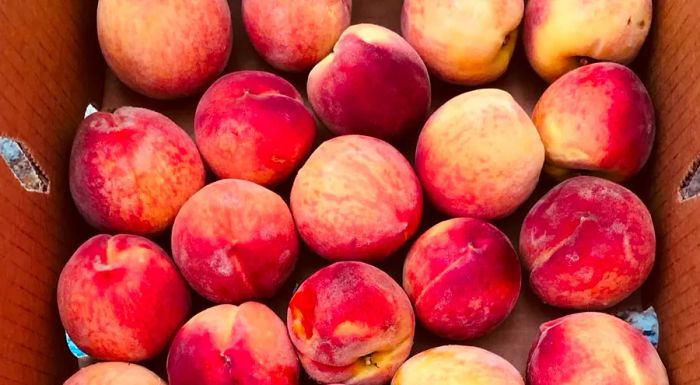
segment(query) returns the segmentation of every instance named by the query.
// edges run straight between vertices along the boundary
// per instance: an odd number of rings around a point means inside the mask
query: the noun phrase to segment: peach
[[[511,213],[528,198],[536,186],[544,160],[544,148],[535,127],[526,113],[507,92],[495,89],[481,89],[462,94],[450,100],[432,114],[419,136],[416,152],[416,170],[429,198],[438,209],[452,216],[464,216],[486,219],[501,218]]]
[[[274,312],[264,305],[256,302],[246,302],[239,306],[229,305],[218,305],[203,311],[196,315],[181,328],[173,341],[167,359],[168,380],[170,385],[227,385],[231,384],[244,385],[297,385],[299,377],[299,363],[282,321]]]
[[[641,286],[650,273],[655,259],[655,233],[650,213],[638,197],[624,187],[601,178],[580,176],[568,180],[559,184],[537,202],[526,216],[520,233],[520,247],[521,255],[530,274],[530,283],[536,294],[548,304],[560,307],[578,309],[603,309],[617,304]]]
[[[91,365],[81,369],[67,380],[63,385],[167,385],[163,380],[150,370],[138,365],[121,362],[103,362]]]
[[[669,381],[664,366],[655,349],[639,331],[620,319],[607,314],[590,312],[569,315],[543,324],[530,352],[527,370],[528,383],[532,385],[577,385],[581,384],[650,385],[668,385]]]
[[[401,36],[386,28],[371,24],[357,24],[346,29],[335,46],[333,52],[316,65],[309,74],[307,86],[309,99],[318,116],[332,132],[339,135],[350,134],[363,134],[387,140],[397,139],[417,128],[428,113],[431,98],[430,81],[426,67],[419,55]]]
[[[268,298],[275,294],[294,269],[298,253],[298,240],[292,217],[288,207],[279,195],[263,187],[248,181],[227,178],[211,184],[201,190],[185,203],[178,215],[173,226],[171,241],[174,259],[186,279],[198,293],[211,301],[219,303],[237,303],[256,298]]]
[[[330,53],[334,45],[343,31],[350,25],[352,0],[242,0],[242,17],[248,36],[256,51],[272,66],[280,70],[289,71],[301,71],[309,69]]]
[[[609,61],[624,64],[630,63],[637,55],[648,34],[652,18],[652,0],[529,0],[526,6],[524,21],[524,46],[529,61],[534,70],[546,81],[552,82],[565,73],[593,61]]]
[[[415,308],[416,316],[431,332],[446,338],[461,340],[482,336],[492,330],[508,316],[514,307],[520,291],[521,281],[521,272],[518,258],[508,238],[495,227],[478,219],[464,218],[455,218],[438,223],[418,238],[410,250],[405,261],[403,275],[403,286]]]
[[[198,91],[216,78],[226,66],[232,49],[232,33],[230,9],[226,0],[206,0],[193,2],[188,0],[155,1],[127,0],[99,0],[97,10],[97,29],[100,46],[106,62],[119,79],[132,89],[152,98],[169,99],[189,95]]]
[[[318,271],[303,282],[290,300],[287,315],[287,327],[291,340],[306,371],[317,382],[325,384],[340,383],[351,385],[379,385],[388,382],[401,364],[409,355],[413,342],[415,323],[410,301],[399,285],[387,274],[375,267],[361,262],[337,262]]]
[[[333,261],[354,259],[374,262],[384,259],[399,249],[417,230],[422,214],[422,194],[420,184],[409,163],[398,151],[386,142],[366,136],[350,135],[333,138],[323,143],[315,150],[296,176],[291,192],[291,208],[300,234],[311,249],[323,257]]]
[[[78,209],[89,224],[104,231],[133,233],[145,235],[161,232],[171,225],[178,211],[187,199],[204,185],[205,170],[195,144],[185,132],[168,118],[156,112],[140,108],[122,107],[112,113],[98,112],[88,116],[81,124],[77,131],[72,148],[69,173],[71,194]]]
[[[453,385],[524,385],[523,378],[514,366],[498,355],[477,347],[452,345],[447,345],[426,350],[407,360],[398,370],[391,383],[393,385],[426,385],[430,384]]]
[[[538,102],[533,113],[533,121],[538,129],[545,147],[546,161],[545,171],[557,177],[566,176],[572,170],[590,172],[620,181],[625,180],[637,173],[649,158],[655,135],[654,111],[650,97],[640,79],[628,68],[619,64],[607,62],[584,66],[567,73],[553,83],[544,93]]]
[[[508,0],[456,2],[452,0],[406,0],[403,4],[401,22],[403,35],[421,56],[430,70],[439,77],[447,82],[465,85],[478,85],[495,80],[506,71],[516,44],[519,25],[523,17],[524,7],[524,0]]]
[[[186,321],[190,308],[190,294],[185,282],[168,256],[158,245],[142,237],[133,235],[96,235],[80,246],[66,264],[59,277],[57,296],[59,314],[66,332],[77,346],[91,357],[102,360],[140,361],[154,357],[163,350],[181,325]]]
[[[260,71],[241,71],[226,75],[213,84],[204,94],[198,105],[195,116],[195,138],[202,155],[215,174],[221,178],[235,178],[248,180],[266,186],[276,185],[291,174],[311,150],[316,130],[314,117],[304,104],[301,95],[289,82],[273,74]]]

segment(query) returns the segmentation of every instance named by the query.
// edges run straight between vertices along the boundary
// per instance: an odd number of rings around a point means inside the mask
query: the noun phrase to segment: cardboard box
[[[56,309],[55,290],[60,269],[78,245],[95,231],[86,226],[73,205],[68,188],[68,161],[73,135],[89,102],[105,110],[128,104],[160,110],[191,132],[197,97],[169,102],[151,101],[125,88],[104,66],[96,39],[95,24],[96,1],[32,2],[15,0],[3,1],[0,10],[0,136],[10,143],[18,143],[37,175],[46,177],[47,192],[27,192],[9,169],[0,163],[0,365],[0,384],[59,384],[77,369],[77,362],[68,350]],[[658,240],[657,262],[654,273],[644,288],[621,306],[654,305],[661,321],[661,353],[673,385],[700,384],[700,198],[682,201],[680,191],[684,181],[690,181],[700,153],[700,104],[700,69],[699,65],[700,31],[696,26],[700,12],[695,1],[655,1],[654,18],[650,36],[639,58],[631,65],[645,82],[655,103],[658,127],[654,153],[644,172],[629,184],[644,198],[654,217]],[[473,343],[502,355],[523,371],[529,349],[540,323],[565,313],[543,305],[526,287],[512,316],[494,333]],[[508,73],[492,86],[509,90],[529,112],[546,86],[529,67],[520,41]],[[401,0],[356,0],[353,5],[353,23],[373,22],[398,31]],[[240,18],[240,1],[231,1],[234,26],[234,51],[226,72],[244,69],[270,69],[251,48]],[[295,285],[324,263],[305,249],[296,272],[270,305],[284,318],[284,309]],[[522,219],[532,203],[554,183],[544,175],[536,194],[510,218],[495,223],[515,240]],[[433,109],[468,89],[433,80]],[[445,343],[419,328],[414,351]],[[381,267],[399,279],[405,249]],[[306,74],[282,74],[300,90],[305,90]],[[422,229],[442,218],[428,207]],[[415,136],[399,145],[411,160]],[[157,360],[150,365],[163,375],[163,362]],[[287,195],[291,182],[277,189]],[[319,140],[331,136],[324,128]]]

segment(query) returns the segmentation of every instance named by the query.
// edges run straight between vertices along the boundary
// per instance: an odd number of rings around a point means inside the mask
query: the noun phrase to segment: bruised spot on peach
[[[297,385],[299,375],[299,364],[282,321],[267,306],[253,302],[246,302],[239,306],[229,305],[219,305],[205,310],[196,315],[183,326],[173,340],[167,359],[168,380],[170,385],[185,385],[206,384],[221,385],[233,383],[243,385]]]
[[[140,234],[151,234],[161,232],[171,225],[178,211],[187,199],[204,185],[204,167],[195,144],[184,131],[168,118],[156,112],[140,108],[122,107],[112,113],[100,112],[88,116],[79,127],[72,147],[69,170],[70,191],[77,208],[89,224],[102,230]]]
[[[520,291],[521,274],[519,262],[515,251],[506,236],[493,226],[480,220],[467,218],[456,218],[438,223],[420,236],[407,255],[403,275],[403,285],[415,308],[417,317],[430,331],[447,338],[461,340],[482,336],[492,330],[508,316],[514,307]]]
[[[289,307],[293,314],[291,318],[293,321],[292,325],[295,332],[304,338],[309,339],[313,334],[313,325],[315,321],[315,310],[317,303],[317,298],[313,289],[302,291],[297,290],[290,303]]]
[[[302,97],[292,84],[280,77],[270,73],[259,71],[239,71],[224,76],[214,83],[204,94],[198,105],[195,117],[195,136],[197,144],[206,162],[219,177],[244,179],[266,186],[276,185],[291,175],[311,150],[316,130],[315,122],[311,113],[304,105]]]
[[[269,64],[278,69],[288,71],[302,71],[310,68],[330,52],[341,34],[350,24],[352,0],[284,0],[280,1],[254,0],[243,0],[242,5],[243,22],[251,42],[256,50]]]
[[[139,361],[151,358],[161,352],[185,320],[190,310],[190,296],[187,286],[167,254],[153,242],[135,235],[97,235],[80,246],[66,264],[59,277],[57,296],[59,313],[65,330],[78,347],[94,358],[104,360]]]
[[[323,143],[315,150],[298,173],[291,191],[290,204],[298,230],[306,243],[317,253],[328,260],[351,260],[378,261],[387,257],[401,247],[416,231],[422,214],[422,192],[419,182],[408,161],[394,147],[378,139],[356,135],[348,135],[334,138]]]
[[[137,385],[167,385],[160,377],[151,371],[139,365],[122,362],[100,362],[88,366],[81,369],[62,384],[64,385],[122,385],[126,384]]]
[[[397,34],[383,27],[370,24],[358,24],[350,27],[343,32],[332,53],[313,68],[309,75],[307,86],[310,102],[319,117],[331,131],[339,135],[350,134],[362,134],[388,140],[398,139],[419,126],[427,114],[430,104],[430,82],[427,70],[420,57],[410,45]]]
[[[298,251],[298,240],[293,220],[288,207],[279,195],[263,187],[248,181],[233,179],[224,179],[206,186],[187,201],[178,214],[173,227],[171,241],[174,259],[186,279],[195,290],[210,301],[221,303],[238,303],[252,299],[272,297],[291,273],[296,263]]]
[[[409,355],[412,344],[415,324],[410,302],[400,287],[387,274],[372,266],[359,262],[339,262],[320,270],[303,282],[290,301],[287,318],[287,327],[302,364],[309,375],[319,383],[381,384],[389,380],[399,366]]]
[[[530,274],[531,285],[536,294],[547,303],[555,306],[578,309],[603,309],[617,304],[642,285],[650,273],[655,259],[655,235],[650,213],[638,197],[624,187],[601,178],[581,176],[562,182],[538,201],[525,218],[520,235],[520,248],[522,257]]]
[[[423,351],[405,362],[398,370],[391,383],[393,385],[423,385],[430,384],[453,385],[524,385],[523,378],[514,366],[501,357],[484,349],[468,346],[447,345]]]
[[[651,385],[668,385],[669,381],[664,366],[655,349],[641,333],[625,322],[609,314],[589,312],[570,315],[543,324],[530,352],[527,369],[528,383],[534,385],[620,384]]]

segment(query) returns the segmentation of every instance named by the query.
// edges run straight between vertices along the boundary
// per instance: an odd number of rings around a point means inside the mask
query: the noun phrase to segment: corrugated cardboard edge
[[[0,134],[24,145],[51,185],[47,195],[26,191],[4,163],[0,162],[0,290],[4,299],[0,309],[0,383],[46,385],[59,383],[77,369],[77,363],[67,348],[57,311],[55,296],[56,283],[63,264],[86,234],[70,199],[67,174],[69,153],[74,132],[81,119],[88,101],[101,100],[104,71],[97,44],[94,24],[97,0],[37,3],[16,1],[2,2],[0,9],[0,46],[3,52],[0,68]]]
[[[696,28],[700,10],[695,2],[673,1],[654,1],[654,20],[642,75],[655,103],[658,127],[656,145],[649,169],[650,186],[647,199],[656,224],[658,242],[656,271],[647,292],[658,312],[661,325],[660,351],[668,370],[672,385],[700,384],[700,199],[692,199],[682,202],[679,198],[679,189],[691,166],[700,153],[700,69],[698,65],[700,57],[700,29]]]

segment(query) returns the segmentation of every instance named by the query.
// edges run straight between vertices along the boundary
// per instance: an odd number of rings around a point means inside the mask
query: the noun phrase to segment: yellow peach
[[[524,30],[524,45],[530,63],[537,73],[547,81],[552,82],[565,73],[591,61],[611,61],[626,65],[636,57],[649,32],[652,16],[652,0],[529,0],[525,11]]]
[[[407,41],[415,48],[431,71],[442,79],[452,83],[468,85],[476,85],[495,80],[505,72],[512,56],[517,41],[518,27],[523,17],[524,7],[524,0],[474,0],[466,1],[442,0],[406,0],[403,5],[402,20],[402,32]]]
[[[469,346],[447,345],[423,351],[405,362],[398,370],[392,381],[391,385],[524,385],[522,377],[515,367],[501,357],[484,349]]]

